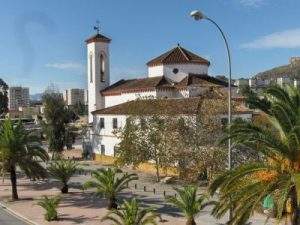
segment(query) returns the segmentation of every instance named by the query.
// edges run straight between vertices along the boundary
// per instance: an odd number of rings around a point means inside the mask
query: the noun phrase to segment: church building
[[[129,80],[122,79],[112,84],[110,82],[110,61],[109,46],[112,40],[97,32],[97,34],[91,37],[86,40],[87,48],[87,70],[88,92],[88,111],[89,122],[92,126],[91,143],[94,154],[113,156],[120,141],[115,135],[113,131],[124,126],[126,122],[126,117],[130,114],[129,105],[132,101],[141,98],[150,98],[152,99],[163,98],[169,113],[179,115],[196,114],[196,99],[211,88],[217,88],[221,90],[226,91],[228,83],[208,75],[208,71],[210,64],[208,60],[186,49],[179,45],[151,60],[146,64],[148,68],[148,74],[144,78],[128,79]],[[251,119],[252,113],[248,111],[243,111],[238,116],[247,119]],[[149,104],[153,104],[153,100],[148,100]]]

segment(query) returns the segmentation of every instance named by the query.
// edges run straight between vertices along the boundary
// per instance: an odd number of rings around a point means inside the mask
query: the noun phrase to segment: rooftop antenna
[[[100,28],[100,24],[99,20],[96,20],[96,26],[94,26],[94,30],[98,31],[97,32],[97,34],[99,34]]]

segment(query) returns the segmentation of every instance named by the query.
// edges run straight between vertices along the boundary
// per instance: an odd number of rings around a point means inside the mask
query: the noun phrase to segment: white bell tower
[[[99,25],[93,29],[97,30],[97,34],[89,38],[85,41],[87,45],[87,76],[88,88],[88,111],[89,123],[93,122],[93,116],[90,112],[100,109],[105,108],[105,99],[101,95],[100,91],[109,86],[110,82],[110,74],[109,51],[109,44],[112,40],[104,36],[99,33]]]

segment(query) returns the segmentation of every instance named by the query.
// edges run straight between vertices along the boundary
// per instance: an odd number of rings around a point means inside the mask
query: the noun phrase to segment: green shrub
[[[50,197],[44,196],[40,201],[39,199],[38,205],[45,209],[46,213],[44,215],[45,220],[48,221],[53,221],[58,219],[58,217],[57,208],[60,202],[60,196]]]
[[[52,161],[49,165],[47,169],[50,176],[57,180],[61,182],[62,184],[61,192],[64,193],[68,193],[69,188],[68,183],[71,178],[77,171],[81,170],[78,163],[72,160],[60,159],[58,160]]]

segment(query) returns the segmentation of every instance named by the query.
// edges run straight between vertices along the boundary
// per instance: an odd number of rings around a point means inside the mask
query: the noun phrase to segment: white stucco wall
[[[104,108],[105,104],[104,99],[100,94],[100,91],[104,89],[105,87],[109,86],[110,80],[109,56],[109,43],[99,42],[92,42],[87,45],[87,71],[88,93],[88,104],[89,118],[89,122],[92,122],[93,118],[91,112],[97,109]],[[100,56],[102,53],[106,57],[104,58],[105,62],[105,80],[103,83],[100,79]],[[91,62],[92,59],[92,64]]]
[[[163,76],[164,74],[164,67],[161,65],[157,65],[159,66],[152,66],[148,67],[148,77],[150,77]]]
[[[109,107],[120,104],[126,102],[134,100],[138,98],[152,97],[156,98],[157,94],[156,91],[146,91],[148,92],[144,92],[126,93],[121,93],[121,95],[119,95],[105,96],[105,107]]]
[[[119,95],[105,96],[104,95],[105,101],[105,107],[109,107],[120,104],[126,102],[134,100],[138,98],[148,98],[146,97],[153,98],[164,98],[162,97],[171,98],[184,98],[191,97],[190,90],[186,89],[180,90],[157,89],[159,90],[145,92],[127,93],[123,93]]]
[[[113,133],[114,129],[113,128],[113,118],[117,118],[118,124],[118,128],[124,127],[124,126],[126,122],[126,116],[122,115],[96,115],[95,117],[94,115],[94,120],[93,124],[94,132],[92,136],[92,144],[93,152],[97,154],[101,154],[101,145],[104,145],[105,151],[105,155],[113,156],[114,154],[114,148],[120,141]],[[100,118],[104,118],[104,122],[105,126],[101,130],[100,125]]]
[[[180,81],[190,73],[199,74],[207,74],[208,72],[208,65],[196,64],[170,64],[166,65],[152,66],[148,67],[148,76],[150,77],[163,76],[167,76],[168,78],[178,82]],[[178,73],[176,74],[175,75],[173,71],[176,67],[178,69]]]

